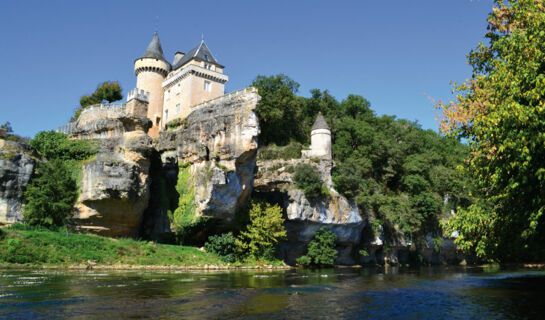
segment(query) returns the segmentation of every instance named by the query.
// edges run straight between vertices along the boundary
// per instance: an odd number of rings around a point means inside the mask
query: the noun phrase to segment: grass
[[[203,252],[193,247],[159,244],[129,239],[115,239],[93,235],[68,233],[64,227],[55,232],[41,228],[34,228],[21,225],[16,225],[7,228],[3,228],[0,240],[0,263],[9,264],[19,264],[33,266],[67,266],[85,264],[91,261],[100,265],[129,265],[152,266],[185,266],[224,265],[217,255]]]
[[[176,245],[159,244],[151,242],[124,238],[117,239],[86,234],[76,234],[68,233],[65,227],[55,231],[39,227],[32,227],[21,224],[16,224],[12,226],[0,229],[0,266],[5,267],[71,267],[88,265],[90,261],[97,263],[95,267],[106,266],[118,267],[137,266],[160,267],[166,266],[183,267],[202,267],[206,265],[227,266],[218,255],[201,251],[195,247]],[[234,267],[258,267],[268,265],[285,266],[281,260],[266,261],[262,260],[249,260],[230,264]]]

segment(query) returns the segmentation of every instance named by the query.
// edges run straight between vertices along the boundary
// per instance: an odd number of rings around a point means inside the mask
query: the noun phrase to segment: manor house
[[[179,51],[175,53],[172,63],[165,59],[157,32],[156,31],[144,54],[134,62],[134,69],[137,79],[136,90],[149,92],[147,117],[154,123],[148,134],[156,138],[160,129],[168,122],[178,118],[184,119],[191,111],[192,107],[209,100],[224,95],[224,86],[229,77],[223,73],[224,66],[218,63],[206,45],[203,39],[198,46],[190,50],[187,54]]]

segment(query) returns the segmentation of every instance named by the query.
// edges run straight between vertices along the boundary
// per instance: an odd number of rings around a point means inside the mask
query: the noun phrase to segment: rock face
[[[105,117],[98,117],[94,119],[81,119],[70,135],[71,138],[93,138],[99,142],[100,150],[96,157],[84,163],[82,168],[81,193],[76,206],[76,212],[73,218],[73,228],[77,231],[95,233],[106,236],[133,237],[139,236],[144,210],[147,208],[150,196],[150,179],[149,175],[150,161],[150,156],[152,152],[152,140],[145,132],[150,124],[148,118],[123,112],[117,112]]]
[[[288,235],[288,242],[281,246],[280,253],[283,259],[290,264],[294,264],[296,258],[306,253],[306,247],[320,228],[324,226],[337,235],[337,240],[339,255],[336,261],[337,264],[351,265],[355,263],[352,253],[354,247],[358,245],[361,238],[362,230],[366,224],[355,203],[349,201],[333,189],[330,172],[333,165],[332,160],[323,159],[316,161],[309,159],[293,159],[291,160],[275,160],[258,162],[259,171],[256,176],[255,185],[256,196],[281,203],[286,213],[287,219],[285,224]],[[301,190],[296,189],[292,177],[297,163],[306,163],[317,167],[324,182],[329,189],[330,197],[320,197],[316,199],[308,199]]]
[[[196,217],[210,217],[229,222],[234,216],[235,212],[245,204],[252,191],[253,185],[259,127],[257,116],[254,112],[260,98],[255,88],[246,88],[204,103],[192,108],[192,112],[175,128],[162,131],[155,146],[161,159],[162,174],[171,178],[175,176],[179,165],[190,166],[191,177],[195,193]],[[158,231],[156,225],[166,226],[164,208],[156,208],[150,214],[155,226],[148,226]],[[163,228],[162,232],[168,232]]]
[[[23,220],[22,212],[23,196],[24,190],[32,175],[36,162],[30,151],[30,147],[26,144],[7,140],[0,138],[0,224],[10,224]]]

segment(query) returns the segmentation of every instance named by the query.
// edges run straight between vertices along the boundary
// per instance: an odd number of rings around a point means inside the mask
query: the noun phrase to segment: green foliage
[[[249,218],[251,222],[246,226],[246,230],[241,232],[235,241],[240,252],[256,259],[263,258],[271,258],[274,247],[280,240],[286,239],[286,231],[283,225],[285,220],[282,215],[282,209],[279,205],[253,201],[250,204]]]
[[[23,214],[25,222],[31,225],[56,226],[63,225],[66,219],[71,213],[78,195],[76,181],[72,178],[71,173],[64,162],[58,158],[47,162],[42,162],[37,169],[36,175],[29,183],[24,193],[25,202]]]
[[[167,128],[171,130],[178,128],[182,123],[182,120],[179,118],[177,118],[167,123]]]
[[[190,167],[180,163],[176,190],[179,196],[177,207],[173,212],[168,210],[168,215],[170,220],[171,228],[174,232],[177,238],[179,243],[184,243],[184,240],[187,240],[196,230],[200,230],[200,228],[206,221],[199,219],[195,219],[195,192],[193,184],[193,180],[191,174]]]
[[[80,98],[80,106],[75,112],[74,119],[78,119],[79,116],[84,108],[92,105],[101,103],[105,101],[109,102],[109,103],[123,99],[122,98],[122,89],[117,81],[105,81],[107,82],[100,83],[94,93],[90,95],[85,95]]]
[[[322,186],[323,182],[321,176],[319,172],[314,166],[304,163],[298,163],[295,168],[295,174],[292,176],[296,184],[296,187],[304,192],[307,198],[316,198],[322,194]]]
[[[101,101],[106,101],[110,103],[115,101],[122,100],[122,89],[117,81],[107,81],[98,85],[97,88],[93,94],[94,97]]]
[[[96,154],[98,150],[96,143],[89,140],[72,140],[68,139],[66,134],[53,131],[41,131],[30,141],[30,145],[38,152],[38,154],[48,159],[73,160],[85,160]]]
[[[56,231],[25,225],[17,224],[2,230],[4,235],[0,240],[0,263],[8,263],[27,264],[36,266],[49,265],[66,266],[78,264],[87,264],[88,260],[104,265],[116,265],[123,264],[127,265],[202,266],[209,264],[222,265],[222,261],[214,254],[202,252],[195,248],[175,245],[166,245],[128,239],[114,239],[92,235],[82,234],[74,234],[67,232],[66,228],[60,228]]]
[[[335,165],[332,174],[335,189],[357,203],[361,210],[370,213],[374,221],[379,221],[384,225],[386,233],[403,233],[407,237],[423,241],[426,234],[440,229],[439,222],[454,206],[466,207],[470,205],[471,175],[457,169],[469,155],[468,148],[455,138],[442,136],[431,130],[423,130],[417,123],[397,119],[391,116],[378,116],[371,110],[369,101],[359,95],[350,95],[340,103],[325,90],[311,90],[311,98],[296,97],[296,90],[290,90],[296,82],[283,75],[259,78],[259,93],[265,99],[261,101],[265,117],[259,121],[262,128],[267,128],[266,139],[260,141],[261,159],[280,157],[282,153],[278,152],[273,156],[266,156],[270,144],[283,145],[290,141],[308,144],[311,127],[320,111],[332,129],[332,148]],[[283,115],[285,104],[295,109],[288,123],[290,127],[296,126],[301,133],[276,122],[265,122],[270,114]],[[313,181],[303,183],[307,188],[306,195],[319,196],[325,188],[312,174],[301,178],[308,181],[313,176]],[[442,204],[443,199],[447,199],[447,205]]]
[[[96,144],[87,140],[69,140],[65,134],[49,131],[39,133],[30,141],[30,145],[36,150],[39,155],[47,159],[39,164],[38,169],[25,190],[24,197],[25,202],[23,214],[26,222],[32,225],[41,225],[51,227],[63,225],[71,213],[78,196],[78,181],[81,170],[81,162],[89,158],[97,152]]]
[[[271,77],[259,76],[253,81],[252,86],[256,87],[262,99],[257,106],[256,113],[259,119],[261,131],[260,137],[260,143],[264,145],[275,143],[279,145],[286,145],[290,140],[299,138],[303,135],[300,124],[301,114],[301,100],[295,95],[300,85],[285,75],[277,75]]]
[[[296,264],[300,266],[308,266],[312,263],[312,259],[307,255],[305,255],[298,257],[296,260]]]
[[[358,252],[361,256],[365,257],[369,256],[369,254],[367,250],[363,249],[359,250]]]
[[[101,100],[98,98],[94,96],[82,96],[80,99],[80,104],[81,108],[78,110],[79,112],[76,117],[77,118],[79,117],[79,113],[86,107],[97,104],[101,103]]]
[[[471,80],[454,87],[458,98],[449,104],[438,104],[444,113],[443,130],[450,135],[466,139],[470,145],[471,155],[464,168],[468,174],[474,176],[477,182],[473,195],[475,202],[471,207],[459,211],[457,216],[444,225],[448,232],[456,230],[461,234],[456,241],[460,247],[476,253],[483,258],[505,261],[541,260],[545,257],[543,247],[545,239],[545,168],[544,164],[545,152],[545,78],[543,70],[545,34],[545,9],[541,1],[520,0],[498,1],[488,19],[487,43],[481,43],[469,53],[469,61],[473,69]]]
[[[281,159],[285,160],[294,159],[299,159],[301,156],[301,152],[303,148],[302,144],[298,142],[294,141],[290,141],[289,145],[283,146],[276,146],[275,144],[271,144],[267,146],[259,147],[257,156],[259,160],[270,160]]]
[[[307,254],[303,256],[298,258],[296,262],[300,265],[309,265],[311,264],[319,266],[328,266],[333,265],[336,258],[337,258],[338,254],[337,250],[335,248],[335,243],[337,236],[325,227],[321,227],[317,232],[314,237],[311,241],[308,246],[308,250]]]
[[[236,243],[236,239],[233,235],[231,231],[220,235],[210,236],[204,246],[206,251],[217,254],[221,260],[225,262],[232,263],[236,261],[236,250],[237,248]]]

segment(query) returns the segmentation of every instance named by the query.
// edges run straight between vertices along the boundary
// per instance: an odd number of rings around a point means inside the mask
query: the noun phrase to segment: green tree
[[[313,264],[319,266],[326,266],[333,265],[338,255],[338,253],[335,247],[335,243],[337,236],[325,227],[321,227],[317,232],[311,241],[308,246],[308,250],[307,254],[297,259],[297,263],[301,265],[306,265]]]
[[[307,198],[314,198],[318,197],[321,193],[323,182],[320,174],[318,170],[313,166],[309,164],[303,163],[298,163],[295,168],[295,172],[293,178],[298,189],[302,190]]]
[[[221,260],[227,262],[232,263],[236,261],[236,250],[237,248],[236,243],[236,239],[231,232],[227,232],[220,235],[216,235],[210,236],[204,246],[205,250],[212,253],[219,255]]]
[[[545,239],[545,219],[543,214],[545,210],[545,106],[545,75],[543,71],[545,51],[545,9],[542,1],[535,0],[505,1],[496,0],[493,11],[488,18],[487,44],[481,43],[468,55],[473,71],[471,79],[455,87],[457,94],[456,100],[448,104],[438,103],[443,112],[442,130],[452,136],[467,139],[472,152],[464,169],[477,180],[476,189],[473,193],[475,203],[466,210],[459,210],[456,216],[444,225],[448,231],[457,231],[461,234],[456,241],[460,247],[477,253],[480,257],[505,261],[512,260],[536,260],[545,257],[542,244]]]
[[[240,251],[254,258],[271,258],[271,252],[276,244],[281,240],[286,239],[286,231],[283,225],[285,220],[282,216],[282,209],[280,206],[267,203],[253,201],[250,204],[250,209],[249,213],[250,223],[247,225],[246,230],[241,232],[237,238],[236,243]]]
[[[389,116],[377,116],[373,111],[368,100],[358,95],[350,95],[339,102],[325,90],[311,89],[309,98],[297,97],[298,83],[283,75],[267,77],[260,76],[254,82],[263,98],[258,107],[263,134],[260,138],[260,146],[269,145],[260,149],[260,159],[286,158],[299,157],[288,153],[288,147],[277,147],[272,144],[285,145],[289,140],[304,144],[309,142],[311,127],[320,111],[325,117],[332,130],[332,149],[335,166],[332,171],[332,179],[335,185],[335,189],[357,203],[360,209],[372,214],[374,225],[383,224],[385,233],[393,234],[397,233],[422,243],[426,234],[440,230],[439,221],[455,206],[467,207],[471,202],[467,194],[471,188],[469,174],[456,169],[468,155],[468,149],[455,138],[442,136],[431,130],[423,130],[417,123]],[[307,167],[303,174],[295,174],[294,179],[297,187],[310,197],[320,196],[323,184],[318,174]],[[447,203],[442,205],[444,198]]]
[[[89,95],[85,95],[80,98],[80,107],[75,112],[74,119],[77,119],[83,110],[86,107],[106,101],[110,103],[122,99],[122,89],[117,81],[107,81],[99,84],[97,88],[93,94]]]
[[[72,177],[70,172],[63,161],[59,159],[55,159],[50,161],[41,163],[37,170],[36,175],[29,183],[24,193],[25,203],[23,213],[25,222],[31,225],[40,225],[48,227],[59,226],[64,224],[67,217],[72,213],[74,204],[77,199],[76,182]]]
[[[97,89],[93,95],[96,98],[101,101],[106,101],[110,103],[115,101],[122,100],[122,89],[117,81],[107,81],[98,85]]]
[[[259,119],[261,131],[260,137],[260,144],[265,145],[272,143],[279,145],[286,145],[291,140],[301,141],[303,133],[300,126],[302,118],[302,100],[295,95],[300,85],[285,75],[278,75],[267,77],[258,75],[251,85],[257,88],[261,99],[256,109],[256,113]]]

